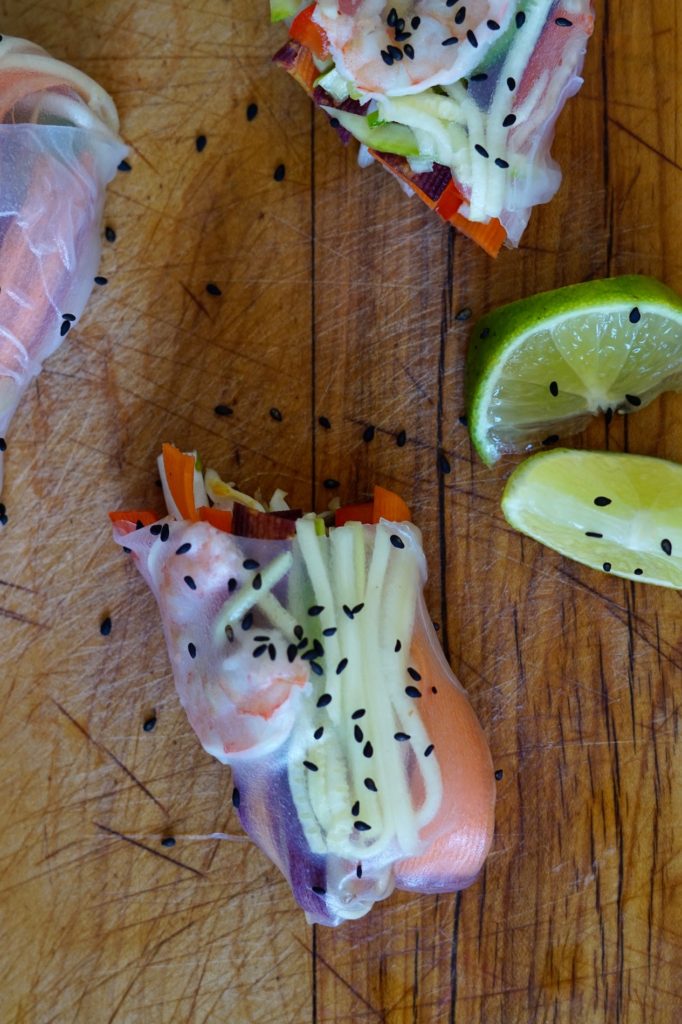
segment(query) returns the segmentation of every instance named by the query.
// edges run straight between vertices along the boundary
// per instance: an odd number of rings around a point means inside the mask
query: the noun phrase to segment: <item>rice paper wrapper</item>
[[[233,768],[233,802],[247,833],[281,870],[310,921],[331,925],[362,916],[396,887],[426,893],[455,891],[473,882],[485,859],[492,838],[494,803],[493,769],[485,738],[464,692],[447,665],[422,599],[426,570],[418,529],[408,524],[346,525],[319,537],[313,519],[298,520],[293,540],[276,541],[234,537],[204,522],[179,522],[170,518],[147,527],[118,522],[114,538],[128,550],[157,599],[179,698],[205,750]]]

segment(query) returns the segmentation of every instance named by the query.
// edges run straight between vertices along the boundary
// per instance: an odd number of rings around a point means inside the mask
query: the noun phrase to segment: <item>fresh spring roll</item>
[[[579,91],[581,70],[594,19],[592,0],[394,0],[318,0],[309,4],[270,0],[273,20],[292,16],[289,42],[275,55],[275,61],[291,73],[327,113],[346,141],[352,135],[361,143],[360,162],[365,164],[375,159],[446,220],[495,256],[502,245],[517,246],[534,205],[550,201],[561,183],[561,171],[550,155],[555,123],[566,100]]]
[[[0,37],[0,491],[9,424],[28,383],[39,374],[44,359],[53,353],[81,314],[92,289],[101,251],[100,229],[105,188],[127,150],[117,135],[119,118],[112,100],[93,80],[24,39]]]
[[[420,534],[401,499],[377,487],[373,503],[340,509],[333,518],[289,510],[278,491],[269,509],[224,483],[211,469],[203,476],[194,457],[165,444],[159,466],[169,512],[163,519],[145,511],[111,513],[115,540],[130,553],[158,603],[177,690],[190,722],[206,751],[233,769],[233,803],[248,834],[281,870],[310,921],[330,925],[361,917],[396,887],[426,893],[452,892],[471,884],[484,863],[492,838],[495,794],[492,763],[485,738],[467,697],[445,661],[421,594],[427,575]]]

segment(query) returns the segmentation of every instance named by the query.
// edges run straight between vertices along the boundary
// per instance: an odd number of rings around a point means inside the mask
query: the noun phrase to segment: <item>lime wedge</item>
[[[474,445],[483,461],[490,465],[506,452],[526,451],[558,441],[585,428],[593,415],[601,412],[628,412],[646,405],[665,390],[682,390],[682,298],[658,281],[643,276],[625,276],[580,284],[545,293],[501,307],[483,318],[474,329],[467,365],[468,423]]]
[[[591,567],[629,579],[682,589],[682,465],[656,458],[626,454],[557,449],[535,455],[521,463],[509,478],[502,499],[502,509],[506,519],[513,527],[567,556]]]

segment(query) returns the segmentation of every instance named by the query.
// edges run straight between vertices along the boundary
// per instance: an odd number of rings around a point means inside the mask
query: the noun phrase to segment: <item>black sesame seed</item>
[[[553,397],[557,397],[559,392],[558,383],[555,381],[551,381],[549,385],[549,391]]]
[[[591,538],[595,538],[599,539],[603,538],[603,534],[599,532],[591,531],[586,531],[584,535]]]
[[[503,777],[503,769],[497,769],[494,774],[495,780],[500,781]]]
[[[323,669],[316,661],[312,661],[309,663],[311,669],[316,675],[321,676],[325,673]]]
[[[258,113],[258,108],[257,104],[252,102],[247,106],[246,113],[247,120],[250,122],[254,120]]]
[[[268,642],[270,638],[266,635],[257,635],[252,638],[256,642]]]
[[[325,429],[331,429],[331,423],[329,419],[325,416],[319,416],[318,421],[319,425]]]
[[[319,726],[315,731],[313,735],[314,739],[318,740],[323,736],[324,732],[324,728],[323,726]]]
[[[253,624],[253,616],[252,612],[248,612],[242,620],[241,627],[245,632],[251,629]]]
[[[351,813],[353,817],[357,816],[360,812],[360,801],[356,800],[353,805],[351,809]]]
[[[131,172],[131,166],[128,161],[124,159],[118,165],[118,170],[122,172]]]
[[[402,646],[401,641],[397,638],[395,645],[394,650],[396,653],[400,651]]]
[[[71,323],[67,321],[63,321],[60,327],[60,335],[63,339],[69,331],[71,327]]]
[[[69,313],[63,313],[62,315],[62,319],[68,321],[72,323],[75,322],[76,318],[77,317],[73,314]]]
[[[294,662],[297,652],[297,646],[294,644],[289,644],[287,648],[287,658],[290,664]]]
[[[510,76],[510,77],[507,78],[506,83],[509,90],[509,91],[513,91],[516,87],[516,82],[514,78]]]
[[[312,888],[312,892],[318,895],[322,896],[326,894],[326,889],[323,887],[318,885],[314,885],[310,888]]]
[[[471,318],[472,314],[472,310],[468,307],[464,307],[459,310],[455,316],[455,320],[461,322],[466,322]]]
[[[396,437],[396,443],[398,447],[403,447],[406,443],[407,438],[405,430],[400,430]]]
[[[407,671],[411,678],[415,681],[421,681],[422,677],[418,671],[412,667],[407,667]]]
[[[364,738],[364,734],[360,726],[356,724],[354,727],[354,738],[356,742],[361,743]]]
[[[515,19],[516,27],[521,28],[525,22],[526,18],[525,13],[521,11],[516,14]]]
[[[318,766],[312,762],[307,760],[303,760],[303,766],[310,771],[314,772],[318,772]]]
[[[171,848],[175,846],[176,842],[175,838],[168,836],[170,837],[164,837],[161,841],[161,845],[167,848]]]
[[[316,707],[321,708],[327,706],[332,702],[332,696],[326,693],[321,695],[317,702]]]
[[[137,519],[135,529],[139,530],[144,528],[144,525],[141,520]],[[155,532],[160,533],[160,529]]]
[[[4,525],[6,524],[7,520],[7,516],[3,514],[0,518],[0,522]],[[123,545],[122,549],[124,553],[131,553],[132,549],[129,548]]]
[[[362,866],[359,862],[356,868],[356,877],[359,879],[363,878],[362,877]]]
[[[348,658],[342,658],[339,662],[336,668],[336,674],[339,675],[342,673],[347,666],[348,662]]]
[[[373,756],[373,746],[368,740],[363,748],[363,756],[369,759]]]
[[[433,693],[434,695],[438,693],[437,687],[433,686],[431,688],[432,695]]]
[[[227,585],[228,589],[228,592],[232,593],[236,589],[238,585],[238,581],[234,578],[230,578]]]
[[[611,563],[607,561],[608,562],[604,562],[602,567],[605,572],[610,572],[612,567]]]
[[[451,471],[451,465],[447,457],[443,451],[439,451],[438,458],[438,467],[439,471],[443,474],[449,474]]]
[[[361,708],[353,712],[351,716],[352,720],[358,720],[365,716],[367,709]]]
[[[233,627],[230,625],[225,626],[225,634],[228,641],[230,643],[234,642],[235,638]]]
[[[420,17],[416,16],[411,19],[411,25],[412,29],[416,31],[419,27],[421,21]]]
[[[309,617],[315,617],[320,615],[324,610],[324,606],[318,605],[314,605],[307,609]]]
[[[161,535],[162,528],[162,524],[156,523],[150,526],[150,534],[157,536]]]
[[[184,577],[184,581],[188,587],[192,590],[196,590],[196,584],[194,580],[189,574]]]
[[[152,715],[146,719],[143,724],[143,729],[145,732],[149,732],[153,731],[157,723],[157,719],[155,715]]]
[[[330,490],[332,489],[336,489],[340,486],[340,482],[333,478],[328,478],[324,480],[323,485],[326,489]]]
[[[421,692],[418,688],[411,685],[409,685],[405,688],[405,692],[407,696],[414,699],[419,698],[422,696]]]
[[[639,308],[635,306],[632,309],[629,314],[629,321],[634,324],[638,322],[641,318],[641,314]]]
[[[115,230],[111,227],[106,225],[105,232],[105,239],[110,243],[115,242],[117,236]]]
[[[330,637],[336,634],[337,630],[337,627],[329,627],[322,630],[322,635],[326,637]]]
[[[485,72],[480,72],[471,76],[470,81],[475,82],[481,82],[487,80],[488,76]]]
[[[486,22],[488,28],[492,31],[497,31],[500,29],[500,25],[494,20],[491,19]]]
[[[566,18],[562,17],[555,18],[555,24],[560,27],[572,27],[573,22]]]
[[[481,340],[485,340],[490,334],[490,330],[489,327],[486,327],[480,332],[479,337]]]
[[[354,616],[360,613],[364,607],[364,602],[361,602],[353,607],[351,611],[352,616]]]
[[[424,752],[424,756],[426,757],[430,756],[434,749],[434,745],[433,744],[429,744],[425,750]]]
[[[280,182],[284,180],[286,172],[285,164],[281,163],[277,165],[273,174],[274,181]]]
[[[176,549],[175,554],[180,555],[187,553],[191,548],[191,542],[185,542]]]
[[[548,446],[553,444],[559,441],[559,435],[553,434],[545,438],[542,442],[543,446]]]
[[[374,781],[371,777],[364,778],[364,784],[367,789],[372,792],[377,792],[377,787]]]
[[[610,407],[608,407],[605,414],[605,422],[607,427],[609,426],[612,420],[613,416],[613,409]]]
[[[102,275],[98,275],[94,277],[94,283],[99,286],[105,286],[108,282],[108,278]]]
[[[442,41],[442,46],[446,47],[454,45],[459,41],[457,37],[451,36]]]
[[[0,515],[5,515],[6,511],[6,507],[4,503],[0,502]]]
[[[188,652],[191,658],[195,660],[196,654],[196,646],[191,642],[189,643],[188,644]]]
[[[502,123],[502,127],[509,127],[513,125],[516,121],[516,115],[512,114],[508,114],[504,119]]]
[[[160,542],[167,542],[169,538],[170,534],[170,529],[168,523],[163,523],[160,533]]]
[[[637,568],[634,570],[634,574],[639,576],[643,574],[643,570],[641,568]]]
[[[205,149],[207,142],[207,137],[203,134],[201,134],[196,137],[195,144],[197,152],[201,153]]]
[[[100,632],[102,636],[109,636],[111,632],[112,628],[112,619],[108,616],[101,621],[100,626]]]
[[[213,282],[208,282],[205,289],[208,294],[212,296],[217,297],[222,295],[222,291],[218,285]]]
[[[458,417],[458,422],[463,426],[468,426],[468,421],[467,416],[463,414]]]
[[[633,406],[637,407],[641,405],[641,398],[635,395],[626,394],[626,401]]]
[[[358,831],[368,831],[372,828],[370,825],[363,821],[358,820],[354,822],[354,828]]]
[[[219,404],[214,407],[214,413],[219,416],[231,416],[233,413],[233,409],[229,406],[225,404]]]
[[[665,538],[660,543],[661,548],[666,555],[671,556],[672,554],[672,544],[669,539]]]
[[[396,534],[392,534],[390,537],[390,541],[393,546],[398,549],[404,549],[405,545],[404,542],[400,536]]]
[[[487,150],[481,145],[477,143],[474,147],[475,151],[484,158],[488,158],[489,154]]]
[[[385,64],[390,67],[393,63],[393,59],[387,51],[381,49],[381,57]]]
[[[257,569],[260,567],[260,563],[256,559],[248,558],[243,561],[243,568],[248,571]]]
[[[405,55],[408,59],[413,60],[415,55],[414,47],[408,42],[404,47],[403,51]]]
[[[254,590],[260,590],[262,586],[262,577],[260,573],[256,573],[252,581],[252,586]]]
[[[472,47],[477,48],[478,46],[478,42],[477,38],[475,34],[472,30],[467,30],[467,39]]]
[[[267,649],[267,644],[260,644],[254,649],[253,653],[253,657],[257,659],[263,655]]]
[[[293,632],[297,639],[300,640],[304,637],[304,632],[303,627],[298,623],[294,628]]]
[[[594,505],[601,507],[605,507],[611,504],[611,499],[605,496],[597,496],[594,500]]]
[[[406,733],[399,731],[394,734],[394,739],[399,742],[404,742],[410,740],[410,735]]]
[[[398,19],[397,11],[396,11],[395,7],[392,7],[388,14],[387,19],[387,25],[390,27],[395,27]]]
[[[506,169],[510,166],[508,162],[502,158],[497,157],[494,162],[496,166],[502,169]]]
[[[270,660],[274,662],[276,659],[276,646],[272,643],[268,643],[268,653]]]
[[[393,45],[389,45],[387,48],[388,52],[394,61],[398,61],[402,60],[403,56],[402,51],[397,47]]]
[[[240,792],[238,788],[234,787],[232,791],[232,796],[231,798],[232,802],[232,806],[237,810],[240,806]]]
[[[455,16],[454,20],[456,24],[461,24],[464,20],[466,16],[466,7],[462,6],[458,11]],[[454,6],[454,0],[453,3],[448,3],[447,6]]]
[[[362,436],[363,441],[367,443],[371,442],[375,436],[375,427],[370,424],[365,429]]]

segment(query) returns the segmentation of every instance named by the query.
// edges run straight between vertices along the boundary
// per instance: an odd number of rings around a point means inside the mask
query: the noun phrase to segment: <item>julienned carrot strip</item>
[[[316,4],[312,3],[298,14],[292,23],[289,32],[290,37],[311,51],[317,59],[326,60],[330,55],[329,43],[326,34],[320,26],[313,22],[312,17]]]
[[[201,521],[207,522],[221,531],[228,533],[232,533],[232,528],[233,516],[231,511],[214,507],[200,506],[198,510],[198,514]]]
[[[145,526],[149,526],[158,521],[160,517],[152,511],[148,510],[122,510],[120,511],[110,511],[108,514],[110,519],[113,523],[124,522],[130,523],[134,525],[140,522]]]
[[[185,454],[172,445],[164,443],[162,447],[163,463],[169,490],[183,519],[195,522],[200,518],[196,508],[194,496],[194,480],[195,460],[193,456]]]
[[[374,522],[374,502],[365,502],[346,505],[336,510],[335,515],[335,526],[339,527],[350,521],[371,524]]]
[[[444,220],[449,221],[452,216],[457,213],[463,201],[463,197],[453,180],[449,180],[448,184],[435,205],[435,210]]]
[[[392,522],[411,522],[410,510],[406,503],[396,494],[379,486],[375,486],[374,491],[373,514],[373,522],[377,523],[382,518]]]
[[[499,220],[492,218],[488,223],[472,222],[455,211],[447,219],[455,228],[475,242],[487,253],[493,257],[497,256],[506,237],[506,232]]]

